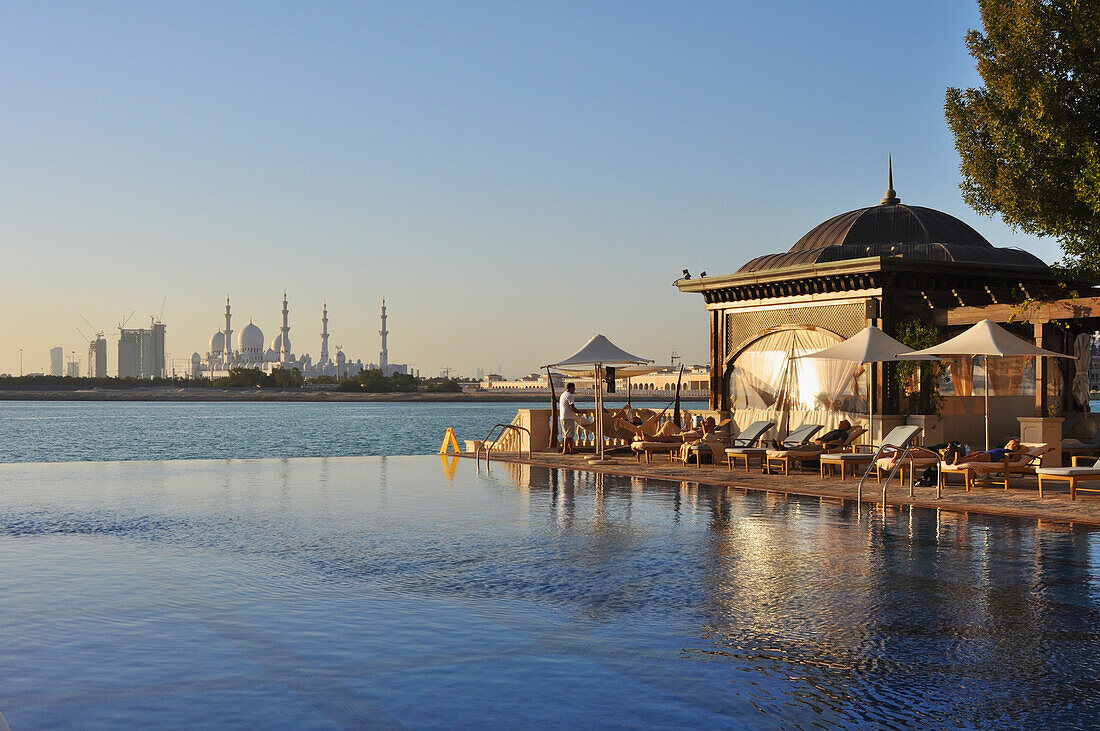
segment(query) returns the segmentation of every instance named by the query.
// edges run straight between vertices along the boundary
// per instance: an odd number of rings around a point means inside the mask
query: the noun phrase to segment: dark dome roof
[[[818,225],[803,236],[788,252],[761,256],[742,266],[738,272],[750,272],[868,257],[890,256],[913,260],[984,263],[1046,268],[1046,264],[1033,255],[1020,249],[995,247],[970,226],[949,214],[929,208],[901,205],[891,187],[881,204],[848,212],[834,217]]]

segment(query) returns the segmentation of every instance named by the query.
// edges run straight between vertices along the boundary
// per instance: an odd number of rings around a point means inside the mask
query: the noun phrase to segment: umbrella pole
[[[601,365],[598,369],[597,389],[598,395],[597,431],[598,453],[601,460],[604,458],[603,418],[603,368]]]
[[[989,403],[988,403],[990,383],[988,360],[988,355],[983,355],[984,377],[984,385],[983,389],[984,393],[985,429],[985,451],[989,451],[990,447],[989,414]]]

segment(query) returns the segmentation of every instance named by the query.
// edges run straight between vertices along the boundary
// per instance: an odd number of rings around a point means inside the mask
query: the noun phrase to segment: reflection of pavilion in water
[[[993,246],[973,228],[945,212],[902,204],[892,188],[892,178],[881,204],[840,214],[813,228],[786,252],[757,257],[730,275],[678,280],[679,290],[703,295],[712,332],[711,409],[732,410],[739,426],[761,419],[778,422],[782,429],[812,422],[831,428],[843,418],[866,421],[869,388],[875,389],[875,408],[895,417],[875,422],[885,428],[901,422],[904,393],[894,377],[896,364],[861,365],[847,362],[797,358],[836,344],[872,324],[895,336],[902,325],[921,315],[942,325],[961,323],[950,314],[964,305],[1010,304],[1059,292],[1059,276],[1030,252]],[[995,430],[1019,431],[1015,416],[1046,415],[1046,392],[1061,394],[1061,366],[1046,366],[1048,388],[1037,395],[1033,359],[994,359],[989,364],[990,407]],[[925,379],[940,378],[946,416],[980,415],[977,400],[986,379],[982,362],[958,357],[945,366],[919,365]],[[920,389],[917,375],[903,390],[913,395],[910,413],[930,414],[930,388]],[[954,425],[965,432],[981,427],[980,417]],[[1040,330],[1015,324],[1016,333],[1028,339]],[[1066,352],[1065,344],[1044,340],[1043,346]],[[1001,312],[988,314],[1001,323],[1008,318]]]
[[[685,551],[682,545],[669,546],[668,560],[652,570],[679,574],[681,596],[654,596],[644,581],[615,585],[588,599],[585,615],[628,623],[631,611],[660,611],[663,601],[682,601],[700,607],[698,627],[680,657],[728,663],[731,676],[751,671],[754,704],[782,719],[794,683],[827,724],[830,714],[864,708],[866,724],[896,721],[897,708],[881,708],[882,697],[911,686],[914,703],[944,710],[959,706],[958,687],[946,681],[963,667],[978,685],[1007,669],[1021,677],[1042,678],[1051,672],[1051,642],[1074,663],[1087,662],[1100,638],[1089,628],[1081,643],[1051,636],[1059,603],[1096,604],[1100,583],[1082,581],[1100,561],[1100,543],[1093,534],[1077,530],[1066,540],[1067,527],[913,508],[859,511],[855,504],[839,500],[510,464],[505,469],[520,490],[549,492],[547,504],[561,535],[544,537],[554,543],[593,531],[592,551],[576,559],[600,567],[601,575],[635,574],[634,552],[653,551],[647,526],[661,520],[704,532],[704,551]],[[1020,694],[996,697],[996,710],[965,708],[977,718],[1022,718],[1035,700]],[[1029,593],[1007,587],[1034,587]]]

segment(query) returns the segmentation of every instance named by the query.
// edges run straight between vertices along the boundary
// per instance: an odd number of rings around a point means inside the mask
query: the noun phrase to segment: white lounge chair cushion
[[[1095,467],[1070,467],[1048,468],[1037,468],[1036,473],[1040,475],[1049,476],[1074,476],[1078,477],[1085,476],[1095,476],[1100,477],[1100,468]]]
[[[767,454],[769,450],[767,448],[751,447],[733,447],[731,448],[726,448],[725,452],[729,455],[737,454],[758,455],[763,455]]]
[[[683,444],[679,442],[663,441],[636,441],[631,444],[632,450],[637,451],[672,450],[678,449]]]
[[[928,456],[924,457],[914,457],[910,456],[905,458],[903,461],[906,467],[920,469],[930,467],[940,463],[940,458]],[[876,462],[876,466],[885,471],[891,470],[895,464],[892,461],[892,457],[882,457]]]
[[[851,461],[859,461],[868,462],[873,459],[873,455],[869,453],[833,453],[820,455],[820,461],[828,463],[837,463]]]

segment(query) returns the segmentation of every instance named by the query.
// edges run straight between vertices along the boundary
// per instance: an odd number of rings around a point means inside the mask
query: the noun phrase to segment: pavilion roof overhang
[[[922,297],[930,308],[1014,303],[1039,296],[1064,296],[1064,285],[1054,271],[1025,266],[902,259],[898,257],[867,257],[834,262],[786,267],[781,269],[678,280],[674,283],[681,291],[701,293],[707,305],[807,295],[841,295],[852,292],[889,288],[892,294]]]

